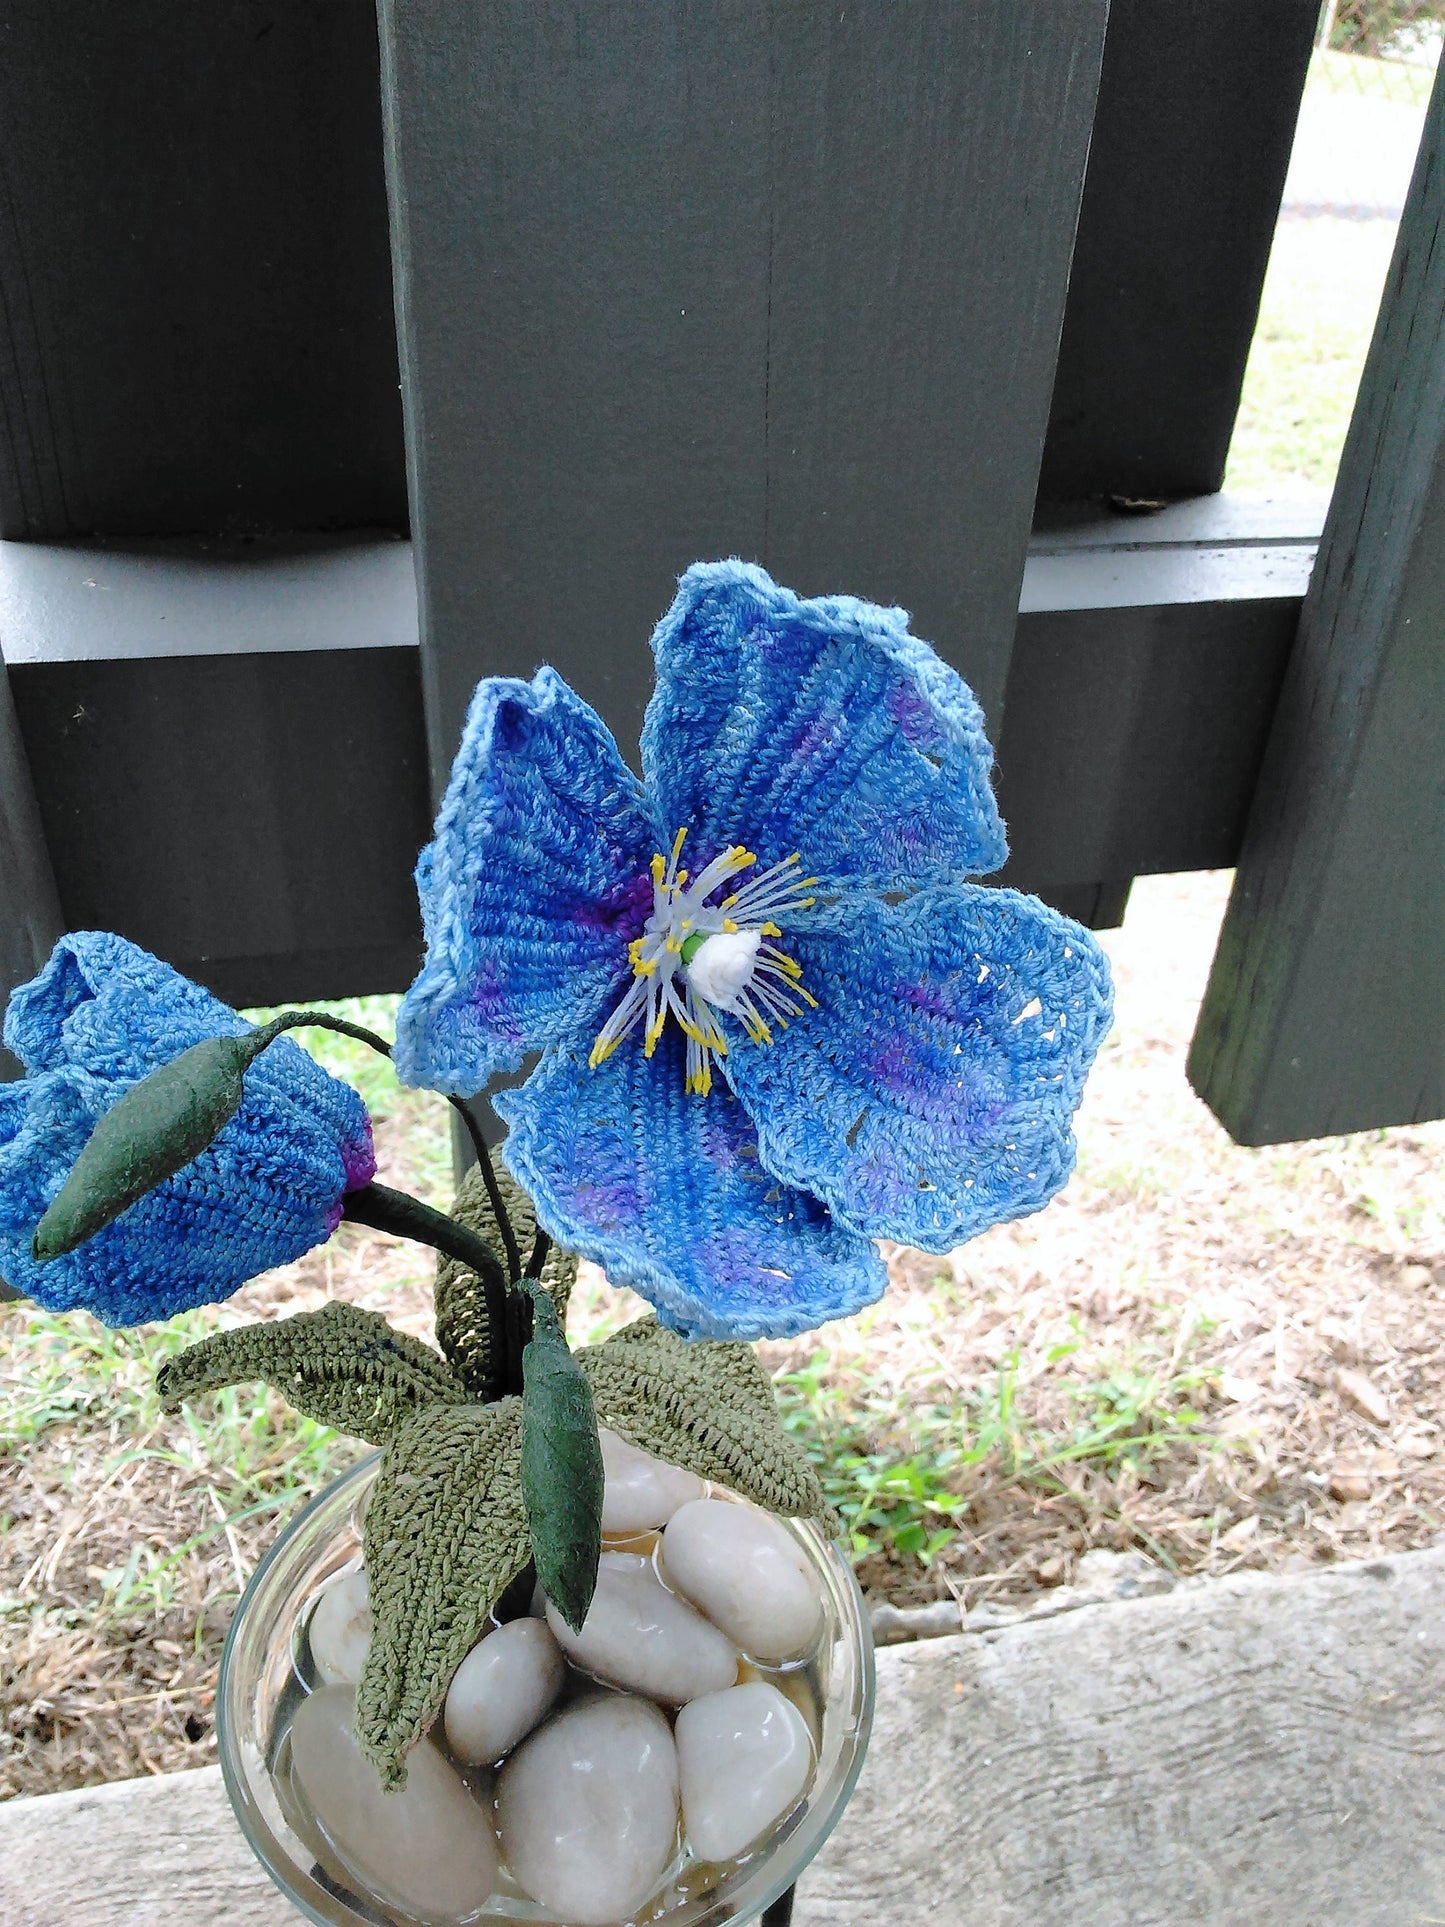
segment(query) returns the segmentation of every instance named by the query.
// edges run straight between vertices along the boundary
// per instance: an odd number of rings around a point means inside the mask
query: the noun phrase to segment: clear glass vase
[[[286,1810],[270,1769],[289,1719],[305,1690],[304,1629],[314,1598],[330,1581],[361,1564],[361,1520],[381,1456],[373,1453],[327,1488],[301,1513],[262,1561],[240,1601],[224,1650],[217,1697],[218,1747],[227,1792],[246,1840],[283,1892],[306,1917],[324,1927],[437,1927],[375,1895],[353,1890],[322,1867],[303,1837],[304,1821]],[[811,1671],[818,1702],[817,1765],[804,1801],[756,1849],[724,1869],[702,1868],[682,1854],[661,1893],[632,1917],[639,1927],[708,1927],[755,1922],[795,1881],[833,1829],[857,1781],[871,1722],[874,1694],[873,1642],[864,1603],[846,1560],[813,1523],[789,1520],[788,1529],[807,1556],[821,1587],[825,1611],[824,1635]],[[528,1899],[499,1892],[464,1920],[480,1927],[570,1927],[560,1917]]]

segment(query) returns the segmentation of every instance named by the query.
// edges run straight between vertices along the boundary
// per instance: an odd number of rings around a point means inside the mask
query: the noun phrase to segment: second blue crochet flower
[[[1048,1202],[1073,1167],[1072,1112],[1112,1011],[1107,963],[1091,934],[1029,897],[964,882],[999,866],[1006,853],[981,713],[965,683],[908,630],[906,614],[839,596],[803,601],[748,564],[728,562],[690,568],[652,641],[659,675],[642,736],[644,782],[631,775],[600,718],[551,670],[479,685],[436,829],[417,871],[429,953],[399,1017],[397,1060],[403,1080],[466,1095],[540,1048],[543,1060],[524,1085],[495,1100],[511,1129],[503,1152],[552,1235],[644,1293],[677,1330],[717,1338],[793,1335],[872,1301],[886,1277],[873,1240],[886,1237],[938,1252]]]
[[[362,1100],[287,1038],[272,1042],[247,1072],[242,1107],[204,1152],[68,1255],[37,1263],[29,1245],[39,1219],[58,1193],[97,1121],[137,1080],[208,1036],[240,1034],[250,1027],[234,1011],[142,949],[111,933],[81,932],[62,938],[41,974],[13,994],[6,1017],[4,1039],[28,1072],[22,1081],[0,1085],[0,1276],[50,1310],[88,1309],[108,1325],[132,1325],[226,1298],[248,1279],[298,1257],[330,1236],[340,1218],[344,1193],[369,1182],[376,1172],[370,1125]]]

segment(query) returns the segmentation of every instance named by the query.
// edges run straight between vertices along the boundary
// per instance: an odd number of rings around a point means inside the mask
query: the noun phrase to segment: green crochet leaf
[[[36,1260],[52,1259],[74,1249],[202,1152],[237,1111],[242,1099],[244,1070],[275,1033],[253,1030],[243,1035],[205,1038],[139,1081],[98,1121],[60,1191],[40,1219],[31,1244]]]
[[[533,1294],[534,1330],[521,1358],[524,1377],[521,1476],[534,1561],[545,1593],[574,1632],[580,1633],[595,1591],[601,1547],[603,1466],[591,1389],[579,1362],[569,1351],[549,1296],[539,1287]]]
[[[388,1787],[406,1784],[405,1756],[435,1720],[455,1670],[483,1634],[491,1607],[532,1556],[521,1479],[522,1399],[511,1397],[493,1404],[431,1407],[403,1423],[388,1446],[365,1516],[364,1548],[373,1630],[356,1695],[356,1736]]]
[[[806,1453],[783,1429],[769,1380],[754,1350],[747,1344],[683,1340],[647,1315],[602,1344],[577,1355],[592,1387],[598,1419],[638,1447],[726,1487],[782,1516],[819,1519],[831,1531],[837,1526]]]
[[[316,1311],[215,1333],[163,1364],[157,1375],[158,1390],[166,1409],[229,1385],[260,1380],[274,1386],[300,1413],[373,1444],[384,1444],[418,1409],[465,1403],[465,1390],[447,1362],[415,1338],[393,1329],[380,1314],[337,1300]]]
[[[490,1384],[488,1323],[485,1296],[474,1274],[458,1261],[444,1256],[438,1262],[435,1298],[437,1340],[474,1398],[484,1396]],[[451,1216],[487,1240],[500,1255],[503,1246],[480,1168],[475,1166],[463,1178]],[[496,1178],[525,1261],[536,1235],[535,1210],[529,1197],[508,1173],[499,1169]],[[560,1322],[565,1323],[567,1304],[577,1272],[577,1256],[553,1247],[546,1258],[541,1275],[551,1294]]]

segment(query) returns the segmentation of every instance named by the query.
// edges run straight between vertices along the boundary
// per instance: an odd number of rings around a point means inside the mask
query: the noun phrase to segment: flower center
[[[687,1036],[686,1090],[705,1096],[712,1087],[711,1058],[725,1056],[728,1047],[717,1016],[720,1011],[737,1018],[755,1043],[772,1044],[774,1023],[786,1028],[789,1018],[817,1002],[800,984],[801,967],[772,941],[784,934],[776,919],[810,907],[816,899],[806,893],[818,878],[802,876],[800,856],[792,855],[714,901],[736,876],[756,863],[756,857],[741,846],[731,846],[707,865],[693,882],[679,864],[686,828],[678,830],[669,857],[652,857],[653,909],[642,934],[629,949],[634,980],[598,1035],[588,1061],[593,1068],[603,1063],[644,1019],[645,1055],[652,1056],[670,1011]]]

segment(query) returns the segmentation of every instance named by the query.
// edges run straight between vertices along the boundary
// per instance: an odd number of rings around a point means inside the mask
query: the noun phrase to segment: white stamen
[[[738,997],[751,981],[763,937],[760,929],[741,929],[734,932],[720,932],[707,936],[686,967],[688,979],[696,993],[707,1002],[730,1013],[735,1012]]]
[[[802,877],[797,855],[778,862],[717,904],[706,901],[757,859],[741,846],[732,846],[713,858],[693,881],[680,865],[686,830],[679,830],[668,855],[652,859],[653,911],[642,934],[629,948],[634,980],[598,1034],[589,1059],[594,1068],[606,1060],[645,1018],[644,1051],[651,1057],[670,1013],[687,1036],[685,1087],[703,1096],[712,1088],[711,1058],[727,1056],[728,1044],[718,1020],[718,1010],[737,1017],[756,1045],[774,1041],[768,1018],[781,1025],[817,1002],[801,985],[799,965],[767,939],[784,935],[775,919],[812,907],[814,897],[804,894],[818,879]]]

